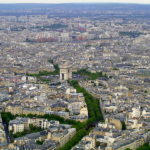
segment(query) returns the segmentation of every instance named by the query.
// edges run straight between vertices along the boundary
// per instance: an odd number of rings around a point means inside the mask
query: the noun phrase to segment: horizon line
[[[44,3],[38,2],[40,3],[36,2],[30,2],[32,3],[28,2],[14,2],[8,3],[10,2],[6,3],[8,2],[2,3],[4,2],[1,3],[0,1],[0,5],[4,5],[2,4],[6,5],[17,4],[53,4],[51,5],[56,4],[129,4],[134,5],[132,4],[137,5],[150,5],[150,1],[149,3],[140,3],[136,2],[138,3],[134,3],[130,2],[132,3],[128,2],[69,2],[71,3],[67,2],[61,2],[63,3],[60,2],[56,3],[58,2],[54,3],[50,3],[46,2],[47,3],[42,2]]]

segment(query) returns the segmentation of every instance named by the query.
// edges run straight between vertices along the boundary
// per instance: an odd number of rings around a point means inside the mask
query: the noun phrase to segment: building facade
[[[66,62],[62,65],[60,65],[60,81],[64,81],[67,80],[72,79],[72,70],[71,66],[67,63]]]

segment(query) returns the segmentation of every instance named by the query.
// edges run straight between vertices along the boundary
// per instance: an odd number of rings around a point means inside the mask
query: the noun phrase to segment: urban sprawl
[[[3,150],[149,150],[150,136],[150,6],[119,4],[64,4],[51,6],[39,4],[30,6],[17,5],[15,9],[14,5],[7,7],[0,6],[0,114],[0,149]]]

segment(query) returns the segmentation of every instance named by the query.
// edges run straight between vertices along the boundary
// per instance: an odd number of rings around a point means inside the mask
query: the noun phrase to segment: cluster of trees
[[[119,32],[119,35],[122,36],[128,36],[132,38],[135,38],[141,35],[142,33],[141,32],[131,31],[129,32]]]
[[[150,146],[149,143],[146,143],[144,144],[135,150],[150,150]],[[125,149],[128,150],[132,150],[129,148]]]
[[[8,125],[10,120],[12,120],[16,118],[15,116],[8,112],[1,112],[1,117],[3,122],[6,123],[7,127]]]
[[[39,127],[35,126],[34,127],[31,123],[29,126],[29,127],[28,131],[27,129],[22,132],[18,132],[14,134],[12,134],[13,138],[16,138],[24,136],[27,134],[39,132],[43,130],[45,130]]]
[[[145,143],[145,144],[141,146],[138,148],[136,149],[139,150],[150,150],[150,146],[149,143]]]
[[[119,69],[115,67],[111,70],[119,70]]]
[[[38,140],[37,139],[36,144],[41,145],[44,143],[44,140],[40,140],[42,141]]]
[[[95,80],[101,77],[107,78],[109,77],[105,74],[102,73],[104,72],[100,72],[92,73],[86,69],[81,69],[76,72],[73,73],[76,74],[87,77],[88,80]]]

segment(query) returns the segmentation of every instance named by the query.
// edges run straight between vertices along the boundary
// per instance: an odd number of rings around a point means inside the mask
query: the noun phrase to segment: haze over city
[[[143,1],[139,0],[54,0],[56,1],[50,0],[0,0],[0,3],[133,3],[146,4],[150,4],[150,1],[148,0],[141,0]]]
[[[0,150],[150,150],[150,9],[149,0],[137,1],[139,0],[92,0],[78,1],[72,0],[4,0],[0,0]]]

